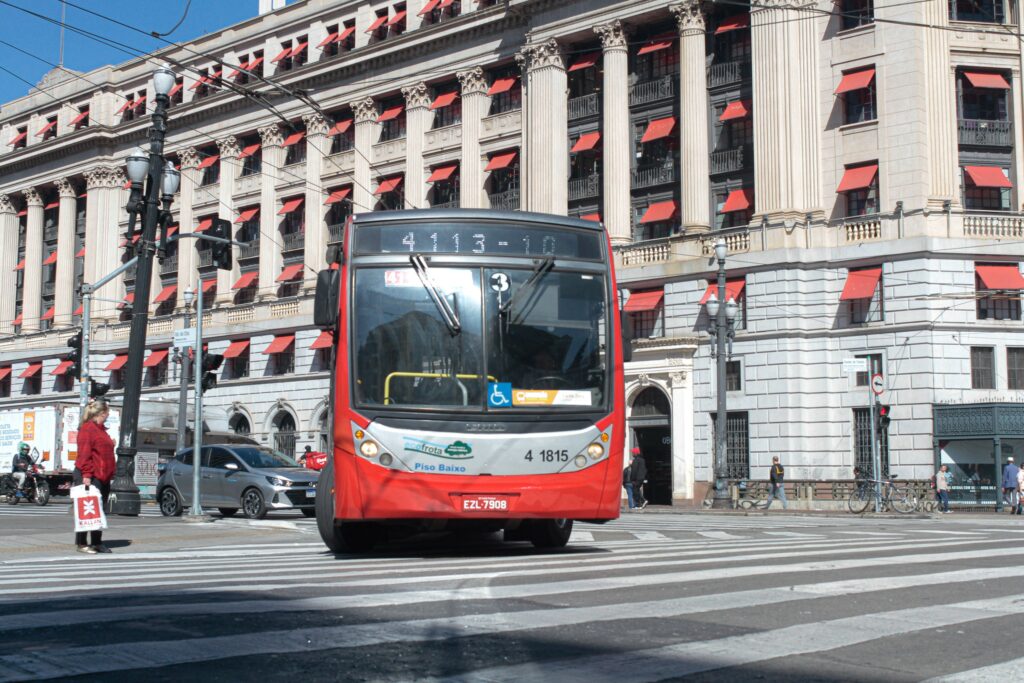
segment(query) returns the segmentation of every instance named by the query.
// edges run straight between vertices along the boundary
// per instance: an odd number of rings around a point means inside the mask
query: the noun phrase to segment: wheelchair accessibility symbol
[[[488,403],[489,407],[511,407],[512,386],[511,383],[493,382],[488,384]]]

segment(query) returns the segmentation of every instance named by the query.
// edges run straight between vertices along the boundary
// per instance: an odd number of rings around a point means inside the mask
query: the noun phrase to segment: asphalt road
[[[0,681],[48,679],[178,681],[182,680],[503,681],[518,683],[653,683],[657,681],[823,681],[1016,680],[1024,670],[1024,521],[1008,516],[945,516],[928,519],[634,513],[603,527],[579,525],[568,549],[542,553],[525,544],[502,544],[497,536],[422,538],[366,556],[335,556],[324,552],[311,519],[280,515],[259,523],[230,519],[197,526],[147,513],[137,519],[114,518],[106,536],[115,554],[90,557],[73,552],[65,506],[0,508]]]

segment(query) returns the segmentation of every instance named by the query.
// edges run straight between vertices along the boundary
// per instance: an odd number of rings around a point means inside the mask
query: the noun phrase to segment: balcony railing
[[[990,120],[958,119],[959,145],[970,145],[1006,147],[1013,147],[1013,133],[1012,122],[1008,121]]]
[[[651,187],[675,182],[678,177],[677,170],[674,163],[670,165],[660,164],[632,169],[631,187],[635,189]]]
[[[1004,239],[1019,240],[1024,239],[1024,213],[1006,212],[989,212],[971,211],[965,213],[963,217],[963,231],[965,237],[988,239]]]
[[[298,231],[296,232],[284,234],[282,239],[284,251],[302,250],[304,246],[304,232]]]
[[[707,68],[707,81],[709,87],[717,87],[737,83],[744,77],[744,63],[739,61],[732,61],[713,64]]]
[[[43,297],[44,296],[54,295],[56,282],[43,282],[41,288]]]
[[[656,80],[637,83],[630,87],[629,102],[630,105],[640,105],[671,98],[675,95],[675,75],[665,76]]]
[[[488,193],[490,207],[494,209],[509,210],[518,210],[520,207],[520,189],[517,187],[504,192],[494,193]]]
[[[164,258],[160,266],[160,272],[163,274],[176,273],[178,269],[178,255],[174,254]]]
[[[744,165],[745,149],[742,147],[712,153],[710,160],[710,170],[711,174],[717,174],[731,172],[743,169]]]
[[[243,246],[239,248],[239,259],[258,258],[260,253],[260,243],[257,241],[251,243],[247,246]]]
[[[338,224],[334,224],[328,225],[328,239],[329,243],[339,243],[343,240],[344,226],[343,222]]]
[[[583,178],[569,180],[568,195],[569,200],[575,200],[599,196],[601,185],[599,174],[593,174]]]
[[[199,267],[206,267],[213,266],[214,264],[212,251],[207,249],[208,250],[202,250],[198,252],[199,257],[198,262]]]
[[[58,235],[58,225],[48,225],[44,227],[43,233],[43,237],[44,241],[52,241],[57,239]]]
[[[599,114],[600,105],[599,96],[596,92],[579,97],[568,99],[568,118],[570,121]]]

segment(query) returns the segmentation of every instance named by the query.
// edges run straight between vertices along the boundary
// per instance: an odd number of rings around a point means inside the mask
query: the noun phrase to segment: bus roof
[[[353,219],[355,224],[382,223],[394,223],[414,221],[445,221],[476,222],[483,221],[494,222],[529,223],[600,231],[604,231],[604,224],[593,221],[545,213],[484,209],[423,209],[388,211],[380,211],[356,214]]]

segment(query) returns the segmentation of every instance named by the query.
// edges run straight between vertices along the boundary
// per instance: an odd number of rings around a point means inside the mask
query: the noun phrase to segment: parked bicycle
[[[897,484],[895,476],[882,480],[866,479],[858,479],[858,487],[849,495],[848,504],[849,511],[855,514],[863,514],[876,499],[879,503],[879,509],[885,510],[890,509],[902,514],[912,513],[918,509],[919,505],[918,498],[907,484]],[[881,484],[881,494],[875,485]]]

